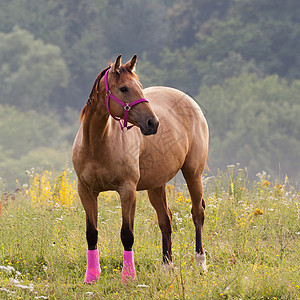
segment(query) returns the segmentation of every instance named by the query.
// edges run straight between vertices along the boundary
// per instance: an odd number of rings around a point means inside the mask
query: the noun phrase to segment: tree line
[[[142,3],[136,0],[33,0],[29,1],[13,0],[2,0],[0,12],[0,176],[11,183],[17,178],[25,179],[25,170],[32,167],[43,168],[59,168],[69,161],[71,145],[78,126],[78,113],[86,101],[97,73],[120,53],[128,60],[135,52],[139,57],[137,72],[144,87],[152,85],[165,85],[178,88],[190,94],[204,110],[209,124],[211,137],[209,163],[212,172],[229,164],[238,162],[247,168],[252,175],[263,169],[274,175],[287,175],[299,182],[300,124],[299,118],[300,110],[300,7],[297,0],[280,1],[276,0],[155,0]]]

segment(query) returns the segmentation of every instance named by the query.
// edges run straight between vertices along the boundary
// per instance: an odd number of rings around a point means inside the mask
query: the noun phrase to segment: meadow
[[[204,197],[206,204],[206,217],[204,227],[204,245],[207,255],[208,270],[204,275],[194,262],[194,228],[190,213],[191,203],[188,192],[185,186],[175,184],[166,186],[170,207],[173,213],[173,253],[174,267],[173,271],[165,270],[162,266],[161,234],[158,226],[155,212],[148,201],[146,192],[138,192],[135,225],[135,242],[134,247],[137,272],[137,279],[124,286],[121,281],[122,256],[123,250],[120,237],[121,217],[120,201],[116,193],[106,192],[99,195],[99,216],[98,220],[99,240],[98,244],[102,273],[99,281],[93,285],[87,285],[83,283],[86,264],[85,215],[76,191],[76,185],[71,170],[67,169],[58,176],[46,171],[41,174],[30,173],[30,184],[20,187],[12,194],[6,190],[4,183],[0,183],[0,299],[300,299],[300,194],[288,183],[288,177],[282,182],[275,182],[265,173],[258,174],[255,183],[249,180],[246,171],[236,166],[228,166],[228,170],[213,177],[204,174]]]

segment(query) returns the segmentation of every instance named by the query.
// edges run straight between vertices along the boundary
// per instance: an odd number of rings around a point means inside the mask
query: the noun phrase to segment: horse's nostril
[[[148,122],[148,128],[153,129],[155,126],[154,121],[151,119],[149,119]]]
[[[155,118],[149,118],[145,123],[141,123],[144,125],[140,127],[142,134],[146,135],[150,135],[155,134],[157,133],[157,129],[159,124],[158,120]]]

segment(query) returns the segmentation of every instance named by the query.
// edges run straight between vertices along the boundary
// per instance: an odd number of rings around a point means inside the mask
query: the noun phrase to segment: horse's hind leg
[[[155,209],[157,214],[159,226],[161,230],[162,234],[163,254],[163,259],[164,263],[168,264],[172,262],[172,253],[171,249],[172,241],[171,243],[172,223],[172,216],[171,211],[168,206],[166,196],[165,185],[163,186],[152,190],[148,190],[148,195],[151,203]]]
[[[99,261],[99,253],[97,247],[98,232],[97,229],[97,218],[98,212],[97,199],[97,195],[88,189],[84,184],[79,181],[78,184],[78,192],[82,203],[86,213],[86,236],[88,245],[87,256],[87,267],[85,277],[85,283],[91,283],[96,281],[99,279],[101,271]]]
[[[206,271],[206,259],[203,247],[202,240],[203,233],[204,215],[205,204],[203,198],[203,189],[202,176],[202,172],[197,172],[190,170],[186,167],[187,168],[183,167],[182,170],[184,176],[189,190],[192,202],[192,210],[191,210],[193,221],[195,226],[196,240],[196,259],[198,264],[202,267],[203,271]]]

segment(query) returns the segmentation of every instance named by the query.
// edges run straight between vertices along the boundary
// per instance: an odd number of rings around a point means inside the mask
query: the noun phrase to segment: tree
[[[165,48],[160,54],[161,56],[158,65],[151,63],[144,54],[138,65],[138,74],[140,75],[142,84],[146,87],[150,85],[164,85],[177,88],[187,93],[192,96],[196,96],[199,90],[201,78],[210,70],[210,62],[195,59],[196,53],[194,48],[190,48],[176,49],[172,51],[168,48]]]
[[[50,100],[52,92],[61,87],[66,87],[69,79],[69,74],[68,69],[61,55],[59,47],[45,43],[41,40],[34,38],[32,34],[15,26],[13,32],[6,34],[0,32],[0,102],[17,106],[23,109],[40,108],[45,102]]]
[[[213,62],[211,68],[203,77],[201,84],[210,86],[213,85],[222,85],[224,81],[228,78],[237,77],[244,73],[254,73],[261,77],[263,76],[263,69],[256,66],[253,60],[249,61],[250,62],[245,61],[239,53],[229,52],[228,57],[225,57],[222,61],[218,62]]]
[[[198,40],[197,45],[199,59],[205,59],[210,56],[213,61],[220,61],[228,55],[229,51],[233,51],[241,54],[246,61],[253,59],[258,67],[263,67],[266,73],[271,74],[275,73],[291,80],[300,78],[300,52],[294,50],[300,48],[300,8],[297,0],[289,0],[284,2],[277,0],[272,1],[264,0],[245,0],[241,1],[235,1],[235,3],[228,12],[227,18],[222,20],[212,19],[197,33]]]
[[[172,47],[181,48],[182,46],[191,47],[197,41],[196,36],[197,34],[205,24],[210,18],[223,19],[227,15],[227,11],[233,1],[231,0],[178,0],[173,3],[173,6],[169,9],[167,14],[172,34],[170,37],[169,46]]]
[[[0,31],[6,34],[11,33],[15,25],[32,34],[36,40],[43,41],[44,45],[54,45],[60,49],[60,58],[64,60],[69,73],[67,85],[62,79],[62,85],[55,88],[55,92],[51,94],[51,103],[60,112],[64,111],[65,106],[72,106],[80,109],[85,102],[93,81],[99,70],[100,66],[106,65],[108,56],[107,49],[103,40],[101,21],[105,12],[106,0],[32,0],[28,1],[14,0],[3,0],[1,4],[0,17]]]
[[[299,161],[300,145],[299,135],[300,129],[299,115],[300,111],[300,81],[294,81],[290,87],[285,80],[280,79],[276,76],[270,76],[260,79],[254,74],[245,74],[225,80],[222,85],[206,86],[201,87],[198,99],[198,103],[205,108],[206,114],[210,129],[211,140],[210,144],[211,150],[209,162],[212,169],[223,168],[227,165],[238,162],[247,167],[252,176],[263,169],[277,176],[280,163],[281,175],[288,174],[295,181],[300,179],[300,173],[294,162]]]
[[[157,59],[157,54],[163,47],[165,45],[170,33],[165,15],[166,15],[166,7],[163,0],[155,0],[142,2],[138,0],[115,0],[108,2],[101,24],[104,34],[105,32],[104,44],[109,50],[109,54],[115,56],[121,53],[124,56],[129,58],[135,53],[140,55],[144,52],[147,52],[148,57],[153,60]]]
[[[69,160],[71,145],[66,139],[69,131],[64,128],[56,115],[51,113],[43,114],[33,111],[28,111],[24,112],[12,106],[4,106],[0,105],[0,161],[0,176],[7,181],[9,187],[12,188],[16,178],[26,181],[25,171],[33,167],[41,169],[46,168],[54,168],[58,170],[62,169]]]

